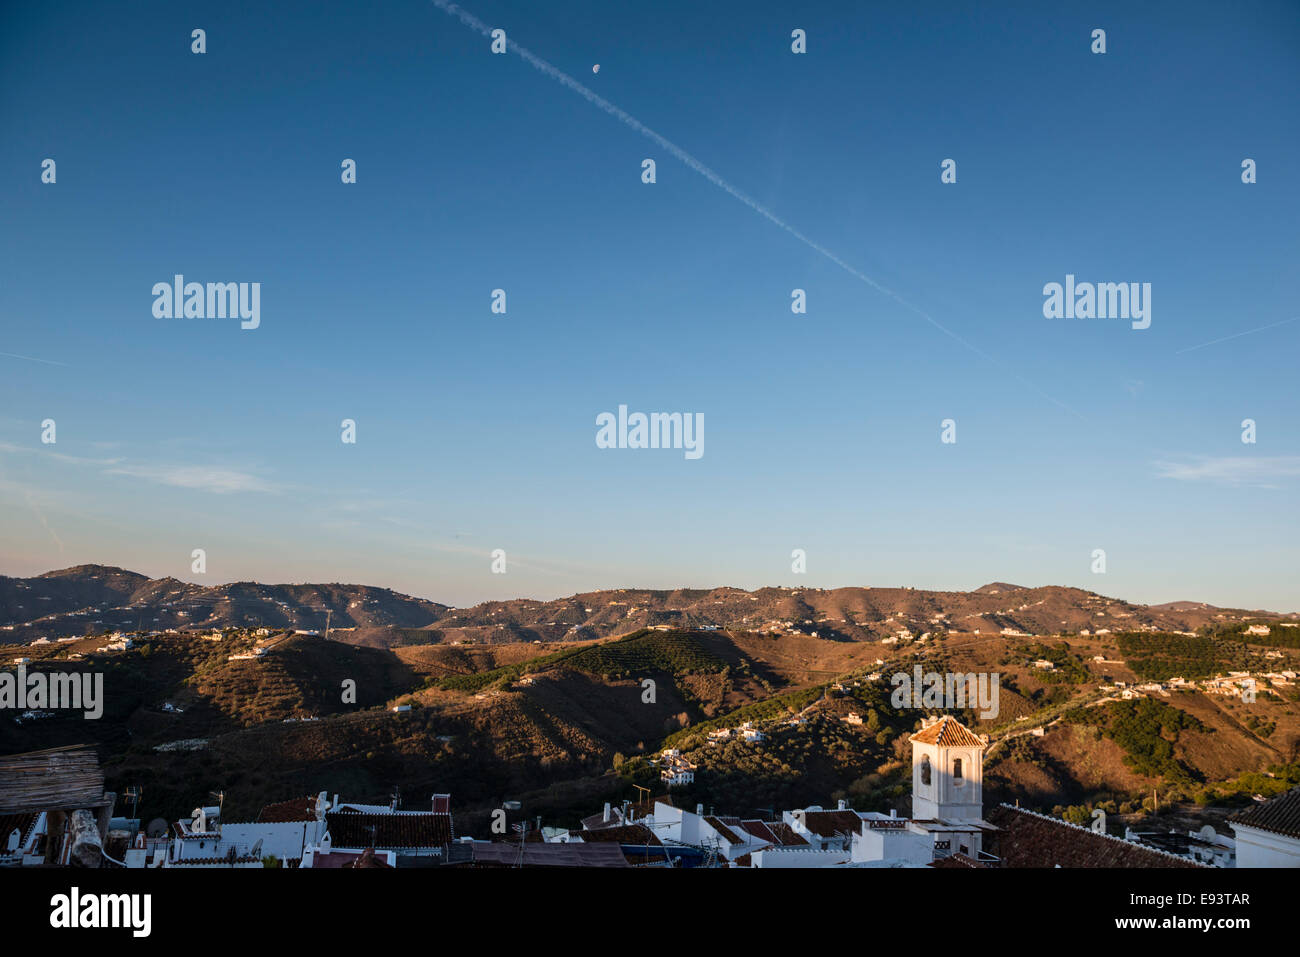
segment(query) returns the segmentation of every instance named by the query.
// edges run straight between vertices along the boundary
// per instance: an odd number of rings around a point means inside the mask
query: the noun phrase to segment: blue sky
[[[802,234],[898,297],[882,294],[610,114],[431,4],[10,4],[0,19],[0,574],[26,574],[92,561],[196,581],[350,581],[384,585],[451,604],[621,586],[901,585],[966,590],[991,580],[1074,585],[1143,602],[1185,600],[1298,610],[1300,407],[1295,382],[1300,270],[1300,9],[1293,4],[1008,4],[983,12],[962,4],[527,4],[471,1],[465,9],[661,135]],[[705,454],[595,447],[595,416],[620,406],[704,414]],[[1152,324],[1043,318],[1043,286],[1070,273],[1082,281],[1152,283]],[[179,272],[192,282],[261,282],[261,328],[245,331],[232,319],[155,319],[151,288]],[[807,289],[808,315],[790,313],[791,289]],[[191,549],[207,551],[207,575],[190,574]],[[507,290],[507,315],[490,313],[492,289]],[[790,53],[792,29],[807,30],[808,53]],[[357,160],[357,184],[339,182],[343,158]],[[207,30],[207,53],[190,53],[192,28]],[[793,548],[807,550],[807,575],[790,572]],[[957,184],[939,182],[943,159],[957,160]],[[508,574],[490,573],[494,548],[506,549]],[[339,441],[343,418],[357,421],[357,444]],[[944,418],[957,420],[957,443],[939,442]],[[1241,443],[1242,419],[1257,420],[1258,442]],[[1107,54],[1089,52],[1096,27],[1107,30]],[[1240,182],[1245,157],[1258,162],[1258,183]],[[44,158],[57,160],[57,183],[40,182]],[[57,422],[57,444],[40,443],[44,419]],[[645,157],[657,160],[657,183],[640,181]],[[1091,573],[1095,548],[1106,550],[1107,573]]]

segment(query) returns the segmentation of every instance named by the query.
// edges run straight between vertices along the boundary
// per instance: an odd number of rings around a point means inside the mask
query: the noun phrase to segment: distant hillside
[[[1006,592],[1022,591],[1026,590],[1024,586],[1016,585],[1003,582],[993,582],[974,590],[975,594],[998,594]]]
[[[635,785],[660,790],[659,750],[676,746],[697,768],[694,782],[677,796],[736,812],[769,806],[849,800],[862,809],[908,811],[909,736],[928,709],[893,703],[891,674],[924,671],[998,673],[999,708],[985,719],[966,707],[957,717],[995,740],[986,762],[986,796],[1024,801],[1040,808],[1102,801],[1134,809],[1158,789],[1162,805],[1237,805],[1300,774],[1300,693],[1295,682],[1263,683],[1257,700],[1174,689],[1119,701],[1113,682],[1300,669],[1300,653],[1283,627],[1270,634],[1198,636],[1121,632],[1062,638],[1035,638],[985,631],[891,641],[711,627],[679,630],[642,629],[586,641],[369,646],[258,628],[150,633],[126,651],[99,651],[103,638],[0,647],[0,660],[30,656],[29,669],[103,673],[105,715],[91,722],[75,711],[39,716],[0,714],[0,753],[86,742],[96,744],[112,788],[143,787],[150,816],[183,816],[211,790],[222,790],[234,817],[255,815],[263,804],[324,789],[360,801],[386,801],[395,787],[410,798],[450,790],[458,808],[481,817],[506,799],[522,800],[548,821],[570,826],[604,801],[632,797]],[[765,737],[759,743],[709,735],[753,721]],[[785,594],[780,600],[812,603],[841,593]],[[419,629],[395,630],[409,640]]]
[[[438,620],[450,610],[446,606],[371,586],[336,584],[265,585],[249,581],[204,587],[169,578],[152,579],[118,568],[88,564],[25,579],[0,577],[0,638],[21,642],[37,638],[98,633],[115,630],[202,629],[263,626],[274,629],[325,629],[327,612],[333,628],[420,628]]]
[[[21,643],[40,638],[142,628],[151,630],[265,626],[274,629],[324,629],[328,611],[333,638],[374,648],[443,643],[501,643],[589,640],[656,626],[692,629],[778,630],[843,641],[872,640],[907,630],[1047,634],[1132,630],[1193,631],[1208,625],[1225,626],[1238,621],[1298,616],[1224,608],[1188,601],[1145,606],[1062,585],[1030,588],[995,581],[972,592],[927,591],[908,588],[763,588],[751,592],[736,588],[660,590],[624,589],[589,592],[550,601],[523,599],[487,602],[464,610],[370,586],[343,584],[263,584],[247,582],[202,587],[170,578],[152,579],[117,568],[89,564],[25,579],[0,577],[0,639]]]

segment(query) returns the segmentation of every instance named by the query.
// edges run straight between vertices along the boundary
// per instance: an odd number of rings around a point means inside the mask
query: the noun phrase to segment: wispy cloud
[[[206,491],[221,494],[244,492],[259,492],[270,493],[282,491],[281,487],[249,472],[208,466],[176,465],[139,465],[135,466],[119,466],[105,470],[106,474],[127,476],[176,487]]]
[[[102,474],[124,476],[169,486],[221,494],[246,492],[275,493],[286,491],[286,487],[243,469],[203,465],[173,464],[123,464],[127,460],[121,457],[101,458],[75,456],[40,448],[27,448],[0,441],[0,452],[27,454],[40,452],[50,459],[73,466],[99,468]]]
[[[61,453],[49,452],[50,457],[62,462],[77,465],[96,465],[107,466],[116,465],[124,460],[120,458],[108,458],[104,459],[96,458],[90,458],[68,455]]]
[[[42,446],[25,447],[0,440],[0,452],[16,454],[30,454],[41,453],[52,459],[69,464],[77,465],[100,466],[115,465],[124,460],[120,458],[92,458],[70,455],[55,451],[48,447]]]
[[[1250,485],[1264,487],[1275,487],[1278,480],[1300,477],[1300,456],[1250,457],[1243,456],[1231,457],[1198,456],[1180,462],[1168,461],[1156,461],[1157,477],[1189,481],[1199,481],[1230,485]]]

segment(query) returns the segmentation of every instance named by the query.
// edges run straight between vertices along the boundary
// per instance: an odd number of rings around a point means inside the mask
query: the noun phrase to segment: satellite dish
[[[168,823],[162,818],[154,818],[148,824],[146,830],[146,835],[151,838],[156,838],[165,837],[168,832]]]

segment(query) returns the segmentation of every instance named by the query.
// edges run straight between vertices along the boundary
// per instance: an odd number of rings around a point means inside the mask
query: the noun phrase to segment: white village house
[[[1300,787],[1296,787],[1272,799],[1228,818],[1236,837],[1236,867],[1300,868]]]

